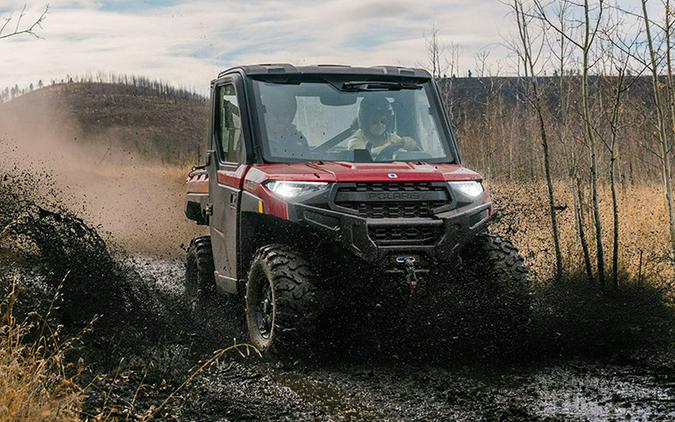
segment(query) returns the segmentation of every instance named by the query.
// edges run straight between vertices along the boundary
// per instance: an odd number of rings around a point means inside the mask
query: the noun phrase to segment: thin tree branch
[[[0,39],[3,39],[20,35],[31,35],[38,39],[43,38],[35,31],[38,29],[43,29],[42,24],[45,20],[49,9],[49,5],[46,6],[38,18],[25,28],[21,29],[20,25],[23,18],[25,17],[26,5],[24,5],[16,21],[16,24],[13,31],[5,34],[3,33],[7,26],[13,19],[12,17],[5,18],[5,22],[0,29]]]
[[[535,0],[533,3],[538,15],[533,16],[536,18],[543,19],[546,23],[546,24],[560,35],[566,39],[571,43],[581,49],[585,48],[581,43],[576,40],[572,38],[562,30],[555,25],[548,17],[545,10],[545,6],[543,6],[540,0]]]

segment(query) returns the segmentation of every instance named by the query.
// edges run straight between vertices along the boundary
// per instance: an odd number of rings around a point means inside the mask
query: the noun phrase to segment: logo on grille
[[[396,179],[398,177],[397,174],[393,173],[389,173],[388,176],[388,178],[392,179]]]
[[[414,192],[374,192],[368,194],[368,200],[387,200],[391,201],[400,200],[421,200],[421,194]]]

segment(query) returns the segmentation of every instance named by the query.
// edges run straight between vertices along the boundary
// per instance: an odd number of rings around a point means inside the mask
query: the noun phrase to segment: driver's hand
[[[418,147],[417,144],[414,139],[413,139],[409,137],[402,137],[399,142],[403,142],[404,144],[404,148],[410,150],[408,149],[413,149]]]
[[[404,138],[397,136],[392,136],[390,140],[390,143],[393,144],[400,144],[404,143]]]

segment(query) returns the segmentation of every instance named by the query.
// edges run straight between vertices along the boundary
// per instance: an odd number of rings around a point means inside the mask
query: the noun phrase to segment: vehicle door
[[[243,180],[246,171],[244,137],[240,107],[243,102],[237,91],[236,76],[215,82],[212,93],[212,145],[214,145],[213,158],[209,167],[209,188],[211,204],[210,229],[214,260],[216,284],[221,290],[230,293],[235,293],[237,289],[237,256],[239,213],[239,206]]]

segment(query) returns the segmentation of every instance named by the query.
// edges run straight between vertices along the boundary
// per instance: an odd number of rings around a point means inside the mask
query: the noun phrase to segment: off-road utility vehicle
[[[192,240],[187,255],[186,298],[191,308],[199,307],[200,300],[218,291],[243,298],[250,341],[264,353],[285,354],[306,346],[315,336],[319,314],[329,306],[341,306],[333,298],[336,291],[358,291],[360,295],[380,295],[387,286],[405,296],[422,294],[423,286],[455,282],[468,274],[480,296],[494,301],[493,307],[504,309],[499,315],[519,315],[526,312],[528,289],[523,260],[509,241],[485,232],[495,213],[490,194],[483,188],[481,175],[464,167],[436,86],[428,71],[400,67],[298,66],[277,64],[234,67],[221,73],[211,84],[211,120],[206,161],[188,175],[186,217],[210,228],[210,235]]]

